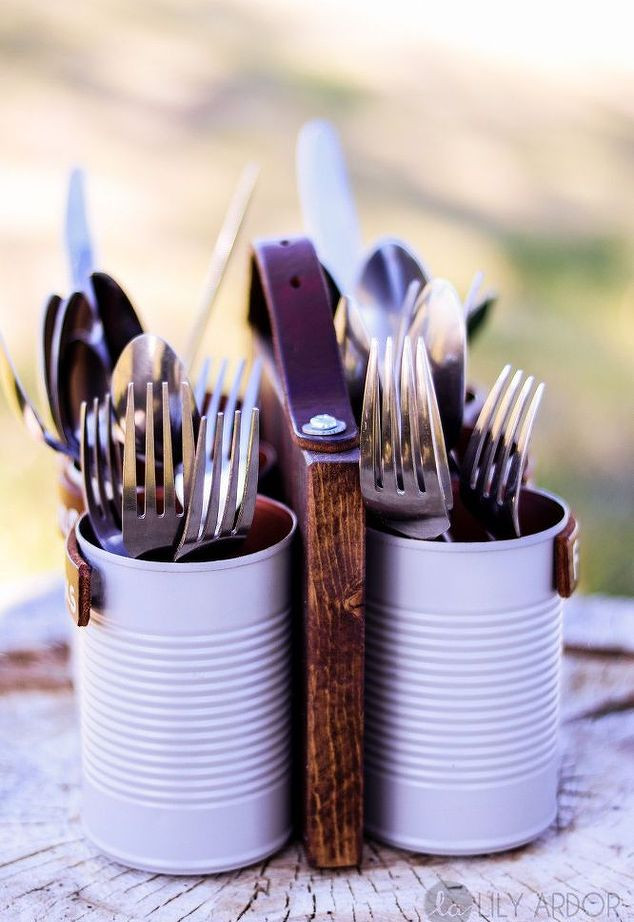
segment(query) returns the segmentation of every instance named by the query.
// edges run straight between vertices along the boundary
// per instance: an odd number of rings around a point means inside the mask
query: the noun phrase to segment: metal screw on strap
[[[338,434],[342,432],[346,429],[346,423],[327,413],[322,413],[312,417],[309,422],[302,426],[302,431],[304,434],[318,436],[330,436]]]

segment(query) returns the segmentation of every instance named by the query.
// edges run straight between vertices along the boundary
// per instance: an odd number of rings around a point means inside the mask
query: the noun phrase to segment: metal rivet
[[[302,432],[309,435],[328,436],[338,434],[346,429],[346,423],[327,413],[321,413],[312,417],[310,421],[302,426]]]

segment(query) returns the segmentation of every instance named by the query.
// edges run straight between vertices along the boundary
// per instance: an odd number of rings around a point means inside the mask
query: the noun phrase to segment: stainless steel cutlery
[[[131,381],[128,387],[123,465],[122,532],[123,544],[128,555],[136,558],[156,554],[172,558],[185,524],[185,498],[182,505],[177,500],[173,446],[170,384],[163,380],[157,388],[160,393],[161,417],[160,454],[157,450],[158,430],[155,435],[154,419],[155,407],[155,384],[150,381],[146,385],[145,415],[143,428],[144,438],[144,452],[143,456],[144,482],[140,492],[137,476],[139,460],[137,454],[138,439],[135,412],[135,384]],[[180,428],[182,444],[184,497],[188,497],[193,469],[193,453],[194,437],[192,413],[193,402],[188,394],[189,386],[185,383],[180,386],[181,413]],[[162,488],[162,497],[159,510],[157,487],[160,478]],[[139,512],[139,500],[143,508]]]
[[[121,445],[113,436],[113,418],[110,396],[106,395],[103,401],[95,398],[91,407],[85,402],[81,410],[81,454],[82,490],[85,504],[96,538],[103,549],[119,555],[126,556],[121,530],[121,516],[123,491]]]
[[[254,516],[257,493],[259,441],[259,410],[255,407],[249,417],[236,410],[233,416],[233,425],[226,426],[223,412],[208,420],[213,434],[213,448],[210,456],[206,449],[207,416],[202,418],[197,446],[192,489],[189,497],[185,527],[174,557],[177,561],[188,556],[221,552],[229,545],[244,539],[248,533]],[[223,451],[223,433],[230,432],[230,450],[227,457]],[[246,441],[246,454],[242,455],[240,445]]]
[[[113,396],[81,407],[80,437],[84,499],[97,539],[105,549],[121,555],[149,559],[175,560],[220,554],[246,537],[253,519],[257,493],[259,457],[259,419],[257,406],[261,368],[259,361],[250,370],[239,410],[238,406],[245,363],[240,361],[226,397],[223,390],[227,360],[221,360],[213,392],[204,400],[206,413],[202,416],[180,359],[165,342],[146,334],[129,344],[113,382]],[[126,373],[132,376],[125,386],[125,418],[119,418],[120,393]]]
[[[523,474],[526,464],[529,441],[544,390],[544,383],[536,384],[533,375],[525,378],[521,369],[511,376],[511,366],[507,365],[503,369],[488,396],[475,426],[462,462],[460,477],[460,492],[464,503],[497,540],[521,536],[519,509]]]
[[[28,396],[18,376],[1,334],[0,335],[0,379],[2,387],[10,407],[16,417],[23,423],[34,438],[58,452],[65,453],[68,448],[45,425],[34,405]]]
[[[163,418],[163,397],[160,384],[167,381],[171,423],[178,435],[179,421],[181,417],[181,384],[187,383],[190,388],[184,363],[168,343],[160,337],[153,334],[145,333],[130,341],[121,354],[113,370],[110,385],[115,416],[121,431],[127,435],[127,414],[129,402],[128,392],[131,383],[134,389],[136,411],[135,426],[137,452],[143,457],[146,440],[146,428],[148,424],[147,385],[150,381],[157,385],[153,392],[152,421],[154,431],[160,432]],[[197,431],[200,418],[198,408],[193,406],[194,426]],[[176,447],[177,461],[181,460],[180,447]],[[159,461],[162,457],[162,446],[157,448]]]
[[[467,338],[463,307],[456,291],[449,281],[434,277],[425,287],[416,302],[408,332],[414,342],[423,337],[427,349],[435,391],[441,418],[447,451],[451,450],[457,442],[462,427],[465,401]]]
[[[393,531],[418,539],[435,538],[448,530],[450,523],[448,514],[453,504],[450,476],[438,408],[424,342],[420,338],[416,344],[414,357],[411,340],[406,337],[400,367],[394,370],[392,341],[389,337],[386,343],[383,376],[379,372],[379,346],[375,339],[371,345],[362,412],[360,438],[360,477],[362,494],[368,509]]]

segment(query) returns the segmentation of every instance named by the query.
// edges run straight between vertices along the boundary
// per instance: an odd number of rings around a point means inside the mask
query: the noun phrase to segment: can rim
[[[464,554],[502,552],[518,550],[554,539],[565,528],[570,516],[570,508],[562,498],[546,490],[533,488],[524,488],[523,492],[548,499],[560,508],[561,514],[556,523],[546,529],[518,538],[482,541],[445,542],[412,538],[379,529],[367,524],[367,533],[372,536],[372,540],[405,548],[418,549],[425,552],[444,554]]]
[[[256,503],[258,507],[266,506],[282,512],[289,518],[290,527],[282,539],[261,550],[231,558],[219,560],[186,562],[141,560],[112,553],[103,549],[84,533],[84,524],[89,521],[86,511],[79,517],[74,528],[80,549],[87,545],[90,549],[90,558],[96,561],[100,561],[109,566],[117,566],[147,572],[161,572],[176,575],[184,575],[200,572],[211,572],[236,569],[266,560],[284,551],[291,543],[297,529],[298,520],[292,509],[277,500],[258,494]]]

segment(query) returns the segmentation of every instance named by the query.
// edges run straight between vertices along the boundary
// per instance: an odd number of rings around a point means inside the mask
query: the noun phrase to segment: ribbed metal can
[[[94,545],[85,516],[76,526],[81,555],[91,564],[98,597],[87,626],[79,631],[80,701],[83,782],[82,819],[87,836],[110,857],[133,867],[174,874],[204,873],[232,869],[260,860],[283,846],[290,833],[290,713],[291,541],[297,523],[292,512],[277,502],[259,496],[249,553],[236,558],[199,563],[158,563],[115,556]]]
[[[554,585],[554,542],[568,522],[569,511],[562,501],[542,491],[525,490],[522,502],[530,507],[536,530],[522,538],[506,541],[462,543],[419,541],[368,528],[367,542],[365,756],[367,832],[391,844],[421,852],[452,855],[475,854],[511,848],[526,843],[541,834],[555,819],[559,761],[559,692],[562,637],[562,602]]]

